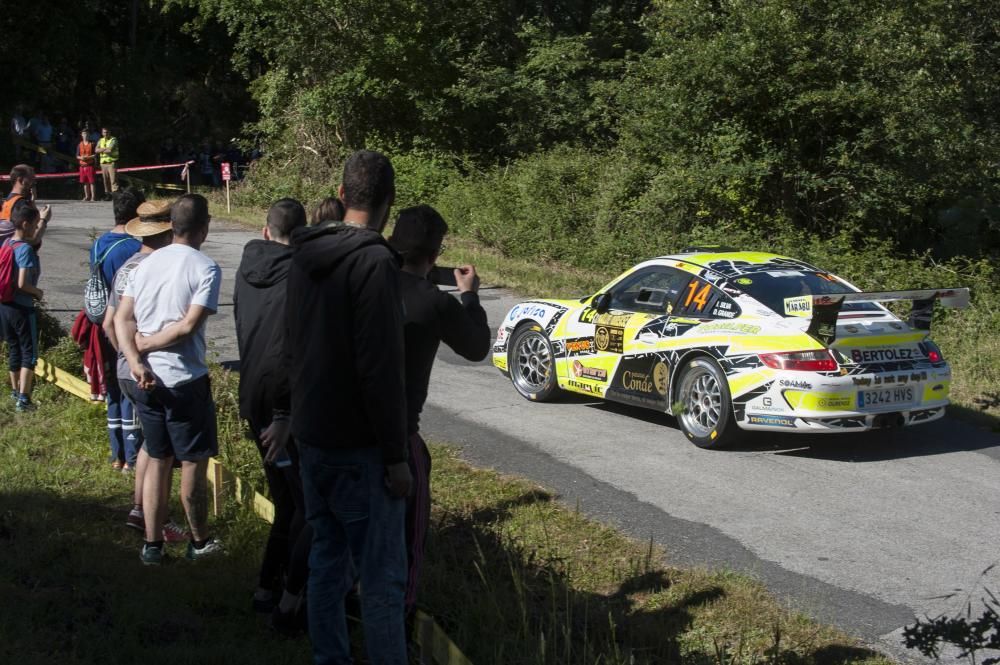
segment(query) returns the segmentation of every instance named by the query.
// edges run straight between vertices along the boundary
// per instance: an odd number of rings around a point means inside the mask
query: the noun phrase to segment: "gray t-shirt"
[[[138,252],[129,257],[126,261],[115,274],[108,302],[109,306],[117,309],[120,303],[121,297],[124,293],[129,274],[150,254]],[[120,379],[132,379],[130,369],[127,361],[123,353],[119,351],[117,357],[117,377]]]

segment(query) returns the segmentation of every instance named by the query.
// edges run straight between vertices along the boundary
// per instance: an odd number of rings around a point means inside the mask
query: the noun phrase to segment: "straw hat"
[[[139,205],[137,210],[138,216],[127,223],[125,229],[128,235],[139,238],[157,235],[172,229],[170,218],[171,201],[158,201],[156,202],[145,202]]]

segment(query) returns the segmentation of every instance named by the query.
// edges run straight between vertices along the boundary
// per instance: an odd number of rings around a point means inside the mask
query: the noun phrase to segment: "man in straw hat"
[[[138,451],[135,458],[134,503],[126,521],[126,525],[141,532],[146,531],[142,498],[145,472],[148,465],[149,456],[142,444],[142,433],[134,414],[133,406],[137,389],[126,359],[118,346],[114,321],[114,315],[118,307],[128,279],[133,270],[154,251],[171,244],[170,201],[140,203],[136,211],[138,216],[130,220],[124,227],[125,233],[141,241],[141,248],[124,263],[115,275],[102,327],[109,341],[118,353],[114,377],[109,378],[109,383],[116,382],[123,396],[122,405],[128,404],[128,411],[122,409],[122,425],[126,449]],[[187,532],[168,518],[164,523],[162,531],[163,539],[168,542],[182,542],[187,539]],[[165,502],[169,495],[170,484],[164,484],[162,490],[166,491]]]
[[[208,460],[218,452],[216,416],[208,375],[205,319],[218,310],[221,270],[216,262],[198,250],[207,238],[211,218],[205,196],[187,193],[171,204],[172,244],[152,253],[131,273],[115,315],[116,336],[137,384],[136,411],[142,424],[149,460],[143,487],[146,540],[140,556],[144,565],[159,565],[163,558],[164,540],[160,526],[166,518],[163,485],[169,483],[174,459],[181,461],[181,497],[192,533],[186,555],[192,561],[223,551],[220,543],[208,535],[206,471]]]

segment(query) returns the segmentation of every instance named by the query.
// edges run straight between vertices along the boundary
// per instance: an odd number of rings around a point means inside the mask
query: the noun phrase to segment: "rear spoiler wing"
[[[918,330],[930,330],[933,309],[935,302],[940,301],[942,306],[956,308],[967,308],[970,302],[970,292],[968,288],[949,288],[875,292],[861,292],[821,295],[809,295],[785,299],[784,303],[786,315],[811,317],[807,333],[825,345],[831,345],[836,338],[836,323],[844,303],[857,302],[882,302],[909,301],[913,303],[908,319],[909,326]]]

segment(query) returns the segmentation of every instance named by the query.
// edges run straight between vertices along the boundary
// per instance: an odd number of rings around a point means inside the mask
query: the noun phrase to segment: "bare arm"
[[[102,328],[106,337],[116,351],[120,351],[119,346],[116,336],[114,319],[116,308],[109,303],[106,308],[105,316],[102,322]]]
[[[123,295],[114,317],[114,327],[120,351],[124,354],[132,373],[136,378],[138,387],[144,390],[151,389],[155,384],[155,376],[147,364],[143,361],[135,344],[135,339],[137,328],[134,316],[134,298]]]
[[[135,342],[139,353],[144,354],[164,349],[181,342],[196,332],[212,311],[202,305],[191,305],[182,320],[172,323],[153,335],[147,336],[135,336]]]
[[[35,233],[29,243],[37,250],[42,245],[42,239],[45,234],[49,222],[51,218],[51,207],[47,205],[40,210],[40,220]]]
[[[24,268],[20,268],[18,274],[18,283],[17,288],[18,290],[31,296],[37,300],[41,300],[43,297],[43,291],[40,289],[30,284],[28,274],[30,269]]]

